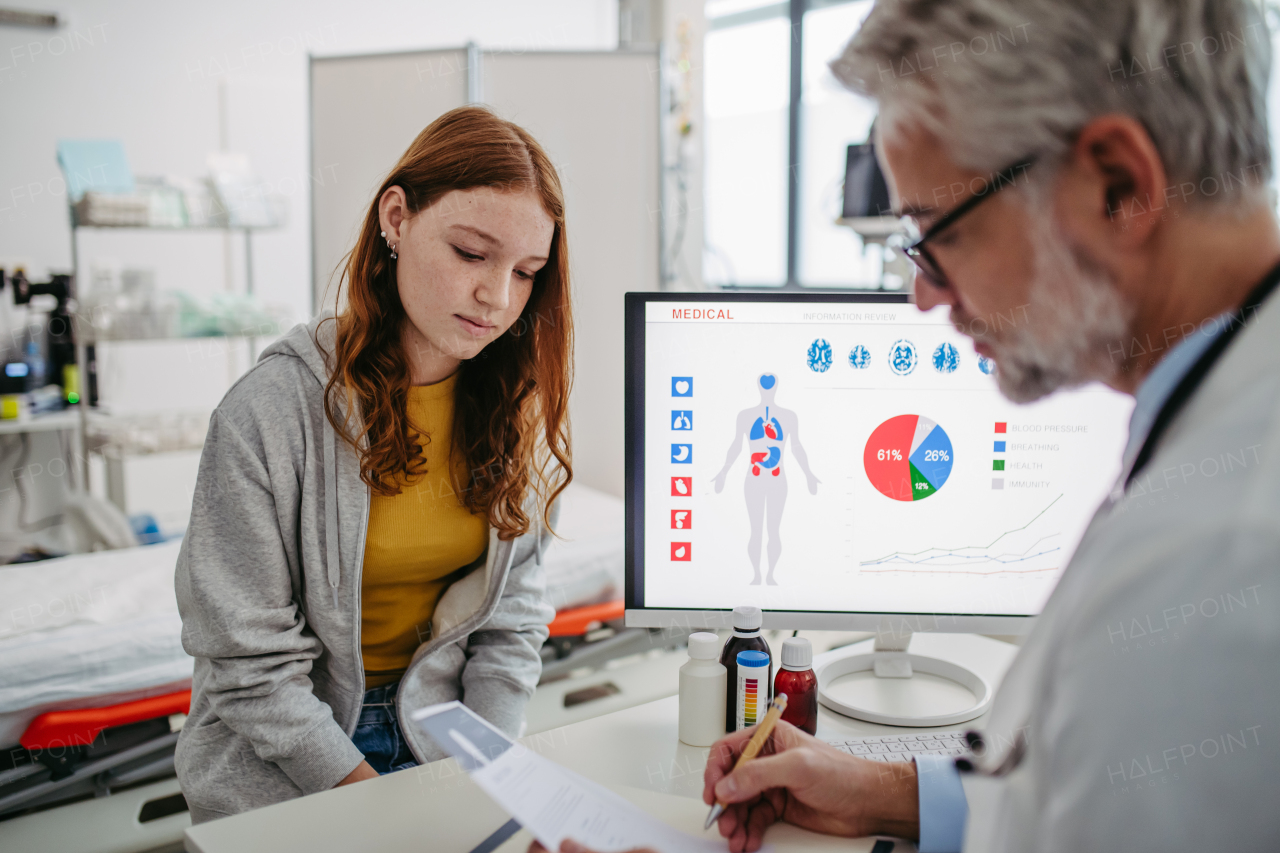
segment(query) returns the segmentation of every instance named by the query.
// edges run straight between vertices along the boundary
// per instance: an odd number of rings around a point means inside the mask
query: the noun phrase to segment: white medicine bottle
[[[690,635],[688,639],[689,660],[679,671],[679,740],[691,746],[708,747],[724,736],[727,690],[727,668],[718,661],[720,649],[719,639],[715,633],[699,632]]]

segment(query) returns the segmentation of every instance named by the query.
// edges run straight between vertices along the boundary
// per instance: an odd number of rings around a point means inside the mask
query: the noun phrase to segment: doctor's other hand
[[[812,474],[807,474],[807,483],[810,494],[815,495],[817,494],[817,489],[818,485],[821,481],[815,476]]]
[[[559,853],[595,853],[589,849],[570,839],[564,839],[559,849]],[[527,853],[550,853],[537,840],[533,841],[528,849]],[[636,848],[626,853],[657,853],[649,848]]]
[[[714,490],[717,494],[721,493],[723,489],[727,475],[727,471],[722,471],[713,479]]]
[[[766,828],[781,820],[817,832],[846,837],[883,834],[912,839],[918,837],[918,795],[915,762],[879,763],[861,759],[840,751],[780,720],[759,757],[735,771],[734,765],[756,728],[748,728],[723,738],[712,747],[704,775],[704,801],[710,806],[718,799],[727,805],[717,824],[732,853],[752,853],[760,848]]]

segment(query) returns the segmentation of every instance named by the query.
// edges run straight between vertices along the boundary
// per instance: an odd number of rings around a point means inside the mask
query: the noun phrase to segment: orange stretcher
[[[171,717],[189,712],[191,693],[190,689],[96,708],[50,711],[39,715],[28,724],[16,745],[0,752],[0,819],[54,806],[92,794],[98,797],[114,789],[173,776],[173,753],[179,735]]]
[[[560,611],[549,625],[550,638],[580,636],[603,627],[606,622],[623,618],[625,609],[623,600],[619,599],[613,601]]]
[[[147,698],[105,707],[47,712],[36,717],[27,727],[19,741],[22,746],[31,752],[73,746],[90,746],[105,729],[189,712],[191,690],[186,690],[165,695]]]

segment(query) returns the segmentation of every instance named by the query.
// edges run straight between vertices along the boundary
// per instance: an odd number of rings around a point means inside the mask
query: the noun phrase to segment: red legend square
[[[691,510],[671,510],[671,529],[684,530],[691,529],[692,523]]]
[[[994,432],[999,434],[1000,433],[1007,433],[1007,422],[996,422]]]
[[[691,543],[687,542],[671,542],[671,561],[691,561]]]
[[[671,477],[671,495],[678,497],[687,497],[691,495],[692,487],[691,483],[692,477]]]

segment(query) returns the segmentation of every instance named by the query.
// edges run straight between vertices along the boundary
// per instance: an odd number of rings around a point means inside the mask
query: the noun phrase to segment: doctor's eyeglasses
[[[979,205],[1005,187],[1013,184],[1019,172],[1023,172],[1035,163],[1036,157],[1032,156],[1024,158],[995,174],[990,181],[986,182],[981,191],[970,196],[949,212],[943,215],[922,234],[912,217],[906,216],[904,220],[910,242],[901,249],[914,263],[917,272],[922,274],[937,289],[949,289],[951,284],[926,244]]]

